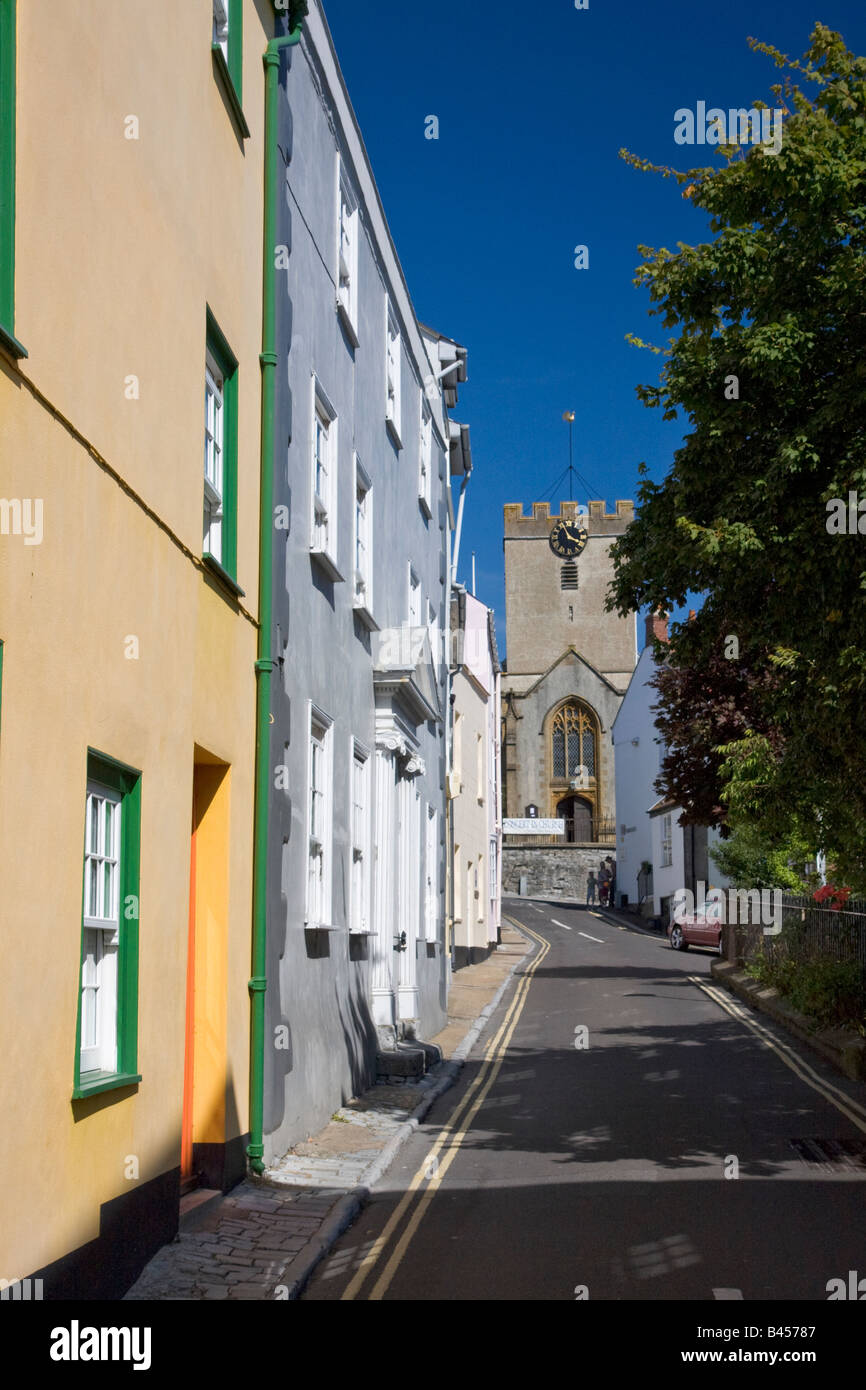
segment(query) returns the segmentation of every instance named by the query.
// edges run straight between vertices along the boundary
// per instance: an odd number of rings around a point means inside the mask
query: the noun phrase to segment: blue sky
[[[622,146],[657,163],[683,167],[714,162],[709,150],[675,145],[673,112],[702,102],[725,109],[771,100],[770,86],[781,76],[770,60],[748,49],[748,35],[800,57],[817,20],[840,32],[853,51],[866,54],[866,9],[861,0],[725,0],[724,5],[678,0],[589,0],[589,9],[577,11],[572,0],[457,0],[450,4],[405,0],[324,0],[327,17],[418,317],[467,345],[469,373],[455,416],[470,425],[475,470],[467,492],[459,579],[468,583],[472,551],[476,554],[477,594],[496,610],[500,647],[504,648],[502,506],[546,498],[568,459],[567,409],[575,410],[575,465],[592,486],[575,497],[635,498],[638,464],[645,460],[654,479],[663,479],[686,427],[640,405],[634,386],[657,380],[658,360],[625,342],[627,332],[663,344],[666,330],[647,313],[648,296],[632,284],[640,243],[668,247],[707,239],[707,223],[672,180],[635,171],[617,156]],[[589,247],[589,269],[574,269],[574,247]],[[425,117],[439,117],[439,140],[425,140]]]

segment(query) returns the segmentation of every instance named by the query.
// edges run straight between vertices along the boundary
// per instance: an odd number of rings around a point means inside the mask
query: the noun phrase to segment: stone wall
[[[506,838],[502,853],[502,890],[504,894],[518,894],[520,876],[527,876],[527,896],[541,896],[548,893],[585,899],[588,873],[593,870],[597,876],[602,862],[609,855],[615,859],[610,846],[509,846]]]

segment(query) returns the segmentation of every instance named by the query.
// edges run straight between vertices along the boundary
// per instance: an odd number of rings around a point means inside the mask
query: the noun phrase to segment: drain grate
[[[842,1168],[848,1171],[866,1172],[866,1140],[834,1139],[812,1137],[790,1139],[790,1145],[806,1165],[811,1168],[832,1171]]]

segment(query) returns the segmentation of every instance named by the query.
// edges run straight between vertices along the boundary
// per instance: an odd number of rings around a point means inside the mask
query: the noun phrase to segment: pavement
[[[315,1268],[369,1201],[370,1193],[414,1133],[435,1101],[456,1082],[467,1058],[529,948],[525,937],[503,920],[500,945],[484,962],[458,970],[452,977],[446,1027],[429,1041],[438,1046],[444,1059],[421,1080],[374,1086],[337,1111],[323,1131],[284,1155],[259,1179],[251,1176],[227,1194],[215,1194],[183,1215],[177,1238],[157,1252],[125,1297],[125,1301],[297,1300]]]

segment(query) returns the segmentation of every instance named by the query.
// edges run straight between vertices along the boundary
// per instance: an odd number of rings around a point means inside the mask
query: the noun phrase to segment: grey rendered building
[[[448,673],[442,634],[447,630],[450,541],[454,518],[450,475],[471,469],[467,432],[446,416],[465,373],[465,351],[417,322],[321,6],[312,0],[301,43],[284,60],[280,76],[280,145],[285,161],[285,197],[280,203],[278,325],[273,648],[278,664],[273,683],[271,758],[275,770],[270,821],[264,1132],[266,1163],[326,1122],[336,1107],[374,1079],[377,1050],[407,1033],[428,1039],[444,1025],[449,968],[445,950],[445,803]]]

